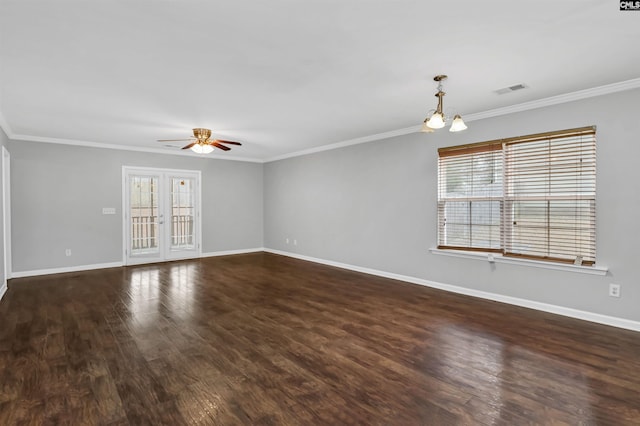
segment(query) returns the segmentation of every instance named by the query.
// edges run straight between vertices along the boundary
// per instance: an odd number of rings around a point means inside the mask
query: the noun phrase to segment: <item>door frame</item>
[[[202,253],[202,216],[201,212],[202,204],[202,182],[200,170],[177,169],[146,167],[130,166],[124,165],[122,168],[122,239],[123,244],[122,249],[123,261],[123,265],[131,265],[161,262],[186,259],[200,258]],[[129,248],[128,233],[129,224],[127,217],[127,209],[128,205],[127,194],[127,174],[136,172],[145,173],[156,173],[162,176],[182,173],[192,175],[196,174],[196,206],[195,210],[196,230],[195,234],[196,240],[196,248],[194,252],[194,256],[180,257],[168,257],[163,253],[160,259],[150,258],[146,259],[142,258],[138,259],[134,262],[131,262],[127,254],[128,246]],[[167,243],[166,232],[162,232],[162,243],[166,246]],[[159,186],[164,188],[164,182],[159,182]],[[165,193],[162,197],[166,197]],[[166,250],[165,246],[162,250]]]
[[[3,214],[3,226],[4,270],[4,285],[10,277],[11,279],[12,271],[11,242],[11,213],[10,180],[10,154],[6,147],[2,146],[2,192]]]

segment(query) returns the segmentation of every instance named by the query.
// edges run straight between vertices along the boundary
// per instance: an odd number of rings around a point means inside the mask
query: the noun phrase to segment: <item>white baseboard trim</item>
[[[12,272],[12,278],[19,278],[36,276],[72,272],[85,271],[89,270],[110,268],[119,267],[123,266],[123,262],[112,262],[110,263],[92,264],[58,268],[45,269],[26,271],[16,271]]]
[[[422,279],[348,264],[272,249],[264,248],[265,252],[281,255],[298,259],[327,265],[386,278],[407,282],[456,293],[504,303],[588,321],[634,331],[640,331],[640,322],[565,307],[482,291]]]
[[[7,283],[7,281],[5,280],[0,287],[0,301],[6,292],[8,288]]]
[[[231,250],[213,252],[203,253],[200,256],[201,258],[208,257],[224,256],[228,255],[245,254],[249,253],[262,252],[266,250],[262,247],[258,248],[243,249]]]
[[[83,265],[68,267],[23,271],[13,272],[11,278],[19,278],[55,274],[62,273],[75,272],[124,266],[124,262],[110,262],[112,263],[107,263]],[[205,253],[201,253],[200,257],[224,256],[227,255],[251,253],[264,251],[264,248],[256,248],[224,251]],[[185,261],[189,259],[181,259]]]
[[[363,273],[411,283],[456,293],[509,304],[565,316],[620,328],[636,331],[640,331],[640,322],[570,308],[477,290],[426,280],[419,278],[358,266],[267,248],[244,249],[202,253],[200,257],[209,257],[260,252],[266,252]],[[90,270],[119,267],[123,266],[123,262],[106,263],[74,266],[69,267],[12,272],[12,278],[18,278]],[[0,300],[7,290],[6,281],[0,288]]]

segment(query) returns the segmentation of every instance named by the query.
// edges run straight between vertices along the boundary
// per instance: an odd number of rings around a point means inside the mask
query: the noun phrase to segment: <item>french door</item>
[[[201,252],[200,243],[200,171],[190,171],[123,167],[124,223],[124,254],[125,264],[138,264],[199,257]]]

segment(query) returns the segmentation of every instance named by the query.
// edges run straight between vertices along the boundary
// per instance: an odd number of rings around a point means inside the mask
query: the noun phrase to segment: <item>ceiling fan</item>
[[[242,145],[241,143],[237,142],[218,139],[210,139],[212,130],[203,128],[193,128],[193,137],[185,139],[158,140],[158,142],[192,141],[187,145],[181,148],[184,149],[191,149],[197,153],[206,154],[212,152],[215,147],[228,152],[231,148],[224,145]]]

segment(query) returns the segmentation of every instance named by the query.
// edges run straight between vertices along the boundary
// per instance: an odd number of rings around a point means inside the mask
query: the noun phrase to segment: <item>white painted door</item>
[[[124,199],[125,257],[125,264],[149,263],[169,260],[200,257],[200,219],[199,202],[200,172],[189,171],[130,168],[124,167],[123,172]]]

